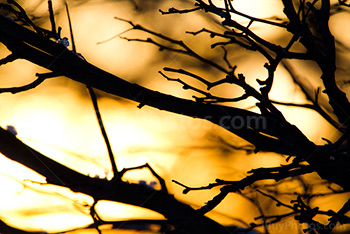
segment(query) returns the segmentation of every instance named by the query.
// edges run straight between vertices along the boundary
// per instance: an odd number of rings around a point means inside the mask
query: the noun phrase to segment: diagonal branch
[[[348,127],[350,120],[350,103],[344,92],[340,90],[335,81],[335,72],[336,68],[335,63],[335,45],[334,38],[329,29],[328,23],[330,7],[328,0],[321,0],[321,7],[318,11],[310,2],[308,5],[310,11],[314,14],[320,33],[319,43],[315,43],[315,35],[312,34],[311,29],[305,22],[300,20],[296,12],[292,0],[283,0],[284,7],[284,12],[290,21],[287,30],[294,34],[301,32],[302,34],[300,41],[308,51],[308,54],[313,57],[314,60],[318,65],[322,72],[321,78],[325,87],[325,92],[329,99],[329,103],[333,109],[334,113],[337,117],[340,123],[341,123]]]
[[[29,168],[46,177],[46,181],[51,184],[62,186],[70,189],[74,192],[80,192],[91,196],[96,200],[107,200],[120,202],[150,209],[164,215],[172,224],[176,225],[185,222],[188,224],[185,228],[189,233],[204,233],[209,230],[210,233],[218,233],[226,234],[227,230],[223,226],[212,220],[204,216],[200,217],[195,215],[195,210],[189,206],[175,199],[174,196],[162,191],[155,190],[146,186],[126,182],[119,180],[113,180],[109,181],[104,179],[94,178],[84,175],[69,168],[51,159],[30,147],[26,145],[15,137],[12,133],[0,128],[0,152],[8,158],[24,165]]]
[[[220,193],[216,195],[213,199],[207,202],[208,203],[196,211],[203,215],[208,212],[212,210],[231,192],[237,192],[249,186],[258,181],[263,180],[272,179],[276,181],[276,182],[286,178],[292,177],[314,172],[314,169],[310,166],[296,165],[292,163],[288,165],[279,167],[271,168],[261,168],[250,171],[252,174],[238,181],[228,181],[217,179],[215,183],[212,183],[206,186],[196,187],[190,187],[183,184],[177,181],[173,180],[173,182],[183,187],[184,187],[183,193],[185,194],[191,191],[198,190],[206,190],[214,188],[214,187],[223,186],[220,190]]]
[[[87,86],[88,91],[93,104],[94,109],[95,113],[101,132],[103,139],[104,139],[108,154],[111,164],[113,173],[116,178],[120,178],[116,175],[118,175],[119,171],[118,171],[115,159],[111,145],[102,119],[101,113],[99,109],[97,98],[95,92],[93,88],[89,86]],[[70,33],[70,35],[72,43],[72,51],[78,55],[77,52],[74,37],[72,25],[68,6],[67,2],[65,2],[66,11],[68,18]],[[81,57],[85,60],[85,59],[82,55]]]
[[[0,39],[13,53],[34,63],[63,75],[76,81],[115,95],[163,110],[197,118],[202,118],[211,117],[210,121],[227,128],[230,131],[254,144],[259,150],[266,151],[272,151],[284,154],[291,154],[289,149],[276,139],[262,135],[257,131],[265,131],[265,126],[256,126],[260,124],[252,121],[248,127],[248,122],[244,122],[240,128],[235,128],[229,125],[223,126],[236,116],[240,116],[243,120],[247,119],[264,121],[262,116],[253,112],[231,107],[215,105],[206,105],[164,94],[150,90],[136,84],[132,84],[122,79],[104,71],[88,63],[62,45],[51,41],[27,29],[22,27],[0,15],[0,24],[3,25],[0,29]],[[275,122],[272,118],[269,121]],[[304,136],[303,139],[309,142]]]
[[[7,63],[15,61],[15,60],[19,58],[13,54],[10,54],[4,58],[0,59],[0,65],[3,65]]]
[[[116,19],[125,22],[126,22],[132,26],[134,30],[139,30],[145,32],[149,34],[157,37],[161,39],[179,47],[181,49],[178,49],[168,46],[162,44],[150,38],[145,39],[147,40],[141,39],[132,39],[123,37],[122,39],[124,39],[130,41],[136,41],[149,43],[153,44],[157,46],[162,50],[167,50],[187,55],[195,58],[202,62],[207,64],[225,73],[229,72],[224,68],[218,64],[201,56],[194,51],[181,40],[176,40],[159,33],[153,31],[143,27],[143,26],[135,24],[131,21],[130,21],[116,17],[114,18]]]
[[[237,108],[219,105],[210,105],[179,98],[148,89],[136,84],[132,84],[118,77],[104,71],[92,65],[63,46],[39,35],[30,30],[18,25],[4,16],[0,16],[0,41],[14,54],[31,62],[76,81],[114,95],[138,102],[142,105],[147,105],[157,109],[192,117],[205,119],[224,128],[242,138],[255,145],[255,151],[267,151],[296,156],[309,162],[321,177],[336,183],[345,189],[350,188],[348,181],[350,177],[350,171],[346,169],[350,162],[345,157],[330,157],[329,147],[320,147],[311,142],[296,126],[292,125],[282,118],[271,112],[260,114]],[[335,164],[341,167],[331,167]]]
[[[201,9],[201,7],[197,7],[190,9],[180,10],[173,7],[171,8],[169,8],[168,11],[164,11],[160,9],[159,8],[159,12],[162,12],[160,13],[164,15],[169,14],[176,14],[174,13],[183,14],[193,12]]]
[[[58,74],[54,72],[50,72],[50,73],[39,74],[37,73],[36,75],[38,78],[29,84],[22,86],[18,87],[4,88],[0,88],[0,93],[4,93],[9,92],[13,94],[14,94],[32,89],[36,87],[46,80],[46,79],[56,77],[58,76]]]

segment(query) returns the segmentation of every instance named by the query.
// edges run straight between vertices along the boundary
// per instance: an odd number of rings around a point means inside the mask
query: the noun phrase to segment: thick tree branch
[[[335,49],[334,38],[329,29],[328,23],[330,6],[328,0],[321,1],[321,7],[318,11],[311,3],[307,5],[315,16],[320,33],[320,36],[316,38],[322,42],[320,43],[316,43],[315,35],[311,31],[310,27],[305,22],[306,19],[300,20],[296,12],[293,4],[291,0],[283,0],[284,7],[284,12],[290,21],[287,30],[294,34],[301,33],[301,37],[300,41],[308,51],[308,52],[318,64],[323,73],[321,78],[325,87],[325,92],[329,98],[329,104],[332,106],[334,113],[338,118],[339,122],[349,127],[350,115],[350,104],[344,92],[340,90],[335,81]]]
[[[192,117],[206,119],[228,130],[255,145],[257,151],[267,151],[290,155],[294,155],[302,158],[308,161],[321,176],[323,178],[334,182],[346,189],[350,188],[349,182],[350,173],[346,168],[350,163],[346,157],[330,157],[328,148],[322,147],[318,147],[308,140],[298,128],[290,124],[278,115],[268,112],[261,115],[256,113],[241,109],[218,105],[209,105],[179,98],[173,96],[150,90],[139,85],[130,83],[98,68],[85,61],[62,45],[54,42],[30,30],[20,26],[3,16],[0,16],[0,41],[7,46],[8,49],[17,56],[28,60],[38,65],[46,68],[52,71],[84,84],[121,97],[138,102],[140,106],[148,105],[158,109]],[[335,164],[340,165],[340,167],[331,167]]]
[[[268,129],[270,125],[276,126],[277,123],[272,118],[262,116],[253,112],[231,107],[215,105],[207,105],[183,99],[153,91],[136,84],[132,84],[100,69],[88,63],[62,45],[51,41],[27,29],[22,27],[0,15],[0,40],[12,51],[20,57],[28,60],[40,66],[84,84],[121,97],[138,102],[142,105],[148,105],[158,109],[189,116],[197,118],[210,118],[207,120],[222,126],[246,140],[254,144],[259,150],[266,151],[271,151],[284,154],[291,154],[291,148],[295,146],[288,147],[274,138],[258,133],[261,131],[274,135],[279,134],[272,132]],[[233,117],[239,118],[243,118],[243,125],[238,128],[229,124]],[[264,121],[265,117],[268,125],[265,126],[257,121]],[[310,143],[305,136],[301,138],[310,145]],[[270,129],[278,130],[275,126]],[[285,135],[280,130],[280,134]]]
[[[107,180],[89,177],[75,171],[49,158],[26,145],[19,140],[12,134],[4,129],[0,128],[0,152],[10,159],[20,163],[34,170],[45,177],[48,183],[66,187],[75,192],[80,192],[91,196],[96,200],[107,200],[116,201],[146,208],[156,211],[163,215],[174,225],[179,225],[186,222],[187,226],[182,227],[191,233],[229,233],[224,227],[208,218],[203,216],[199,216],[195,215],[195,210],[189,206],[176,200],[173,196],[165,192],[156,190],[140,184],[132,184],[118,180]]]

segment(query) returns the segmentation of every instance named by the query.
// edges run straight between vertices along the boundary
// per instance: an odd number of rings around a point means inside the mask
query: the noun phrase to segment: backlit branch
[[[28,16],[26,12],[21,6],[20,4],[13,0],[7,0],[7,1],[9,4],[0,3],[0,8],[6,9],[7,10],[14,14],[17,18],[17,20],[19,20],[30,26],[38,33],[42,35],[44,35],[41,28],[37,27],[33,22]],[[14,9],[13,6],[14,6],[19,10]],[[12,5],[9,5],[10,4]]]
[[[202,215],[215,208],[229,193],[238,192],[260,180],[273,180],[277,181],[316,171],[322,178],[340,185],[345,191],[350,189],[349,180],[350,179],[348,149],[339,147],[348,139],[345,135],[334,144],[330,143],[319,147],[309,140],[298,128],[287,121],[269,98],[269,94],[277,67],[283,59],[297,58],[316,59],[320,67],[330,62],[330,66],[323,67],[323,79],[328,97],[337,97],[330,104],[341,123],[346,123],[350,113],[347,106],[342,110],[342,104],[348,103],[334,85],[334,60],[331,34],[328,31],[328,17],[325,21],[320,15],[329,13],[327,2],[323,0],[320,10],[311,4],[308,9],[301,8],[296,12],[292,1],[284,0],[285,13],[290,22],[277,24],[242,15],[250,19],[250,23],[245,26],[233,20],[231,14],[242,14],[234,9],[230,1],[225,0],[225,8],[218,8],[210,1],[197,0],[197,8],[189,11],[197,11],[199,8],[223,18],[223,25],[227,33],[220,34],[205,29],[201,31],[229,40],[211,45],[230,44],[239,41],[251,50],[255,50],[266,57],[267,79],[258,81],[262,88],[258,91],[248,84],[243,74],[235,74],[235,66],[232,66],[228,58],[228,51],[224,49],[223,60],[225,66],[205,58],[194,51],[182,41],[173,39],[127,20],[121,20],[131,25],[131,30],[138,30],[149,34],[154,38],[144,39],[123,38],[132,41],[138,41],[155,45],[161,50],[166,50],[187,55],[219,71],[218,80],[211,82],[202,77],[182,69],[164,68],[165,71],[185,75],[206,85],[208,90],[220,84],[233,84],[243,88],[244,94],[240,97],[230,99],[235,102],[251,96],[259,100],[260,114],[234,107],[209,104],[229,100],[229,98],[216,97],[205,91],[190,85],[183,80],[172,78],[164,73],[160,73],[170,81],[176,81],[184,86],[205,96],[201,98],[196,97],[197,102],[176,97],[148,89],[136,84],[132,84],[120,78],[95,67],[67,48],[42,36],[43,33],[34,32],[17,24],[6,17],[0,16],[0,40],[12,53],[15,58],[20,57],[50,70],[55,74],[60,74],[93,88],[140,103],[140,107],[147,105],[158,109],[191,117],[206,119],[224,128],[249,142],[255,146],[255,152],[266,151],[295,156],[295,162],[307,161],[309,165],[292,164],[273,168],[260,168],[252,170],[249,175],[239,181],[227,181],[218,179],[212,184],[196,188],[189,187],[179,182],[175,182],[184,188],[184,193],[194,190],[203,190],[220,187],[220,193],[197,211],[177,201],[167,193],[164,180],[148,165],[126,169],[116,175],[121,176],[128,170],[148,168],[161,184],[160,191],[136,184],[129,184],[120,179],[108,181],[89,178],[73,171],[24,145],[6,131],[0,129],[0,151],[8,157],[21,163],[37,171],[47,177],[49,183],[68,187],[74,191],[82,192],[96,198],[123,202],[155,210],[190,232],[198,228],[198,233],[225,233],[226,229]],[[255,21],[285,28],[294,34],[286,47],[282,47],[260,37],[251,30],[251,26]],[[314,225],[319,224],[312,219],[315,215],[327,213],[311,207],[297,199],[294,214],[298,214],[299,221]],[[315,38],[306,24],[305,17],[313,13],[322,26],[320,40],[326,48],[310,44],[315,42]],[[294,43],[300,39],[307,49],[307,53],[294,53],[289,51]],[[332,224],[339,222],[347,222],[347,218],[342,214],[350,210],[348,202],[339,212],[339,217],[332,220]],[[21,90],[25,90],[35,86],[42,81],[39,79]],[[312,98],[314,109],[318,106],[318,94]],[[262,215],[265,221],[273,218],[277,220],[282,217]],[[197,223],[208,223],[208,227],[201,227]],[[238,128],[235,124],[237,120],[242,120]],[[330,212],[331,217],[336,217],[335,212]]]
[[[123,177],[125,173],[129,171],[141,169],[146,168],[151,172],[154,177],[156,177],[161,187],[161,191],[165,193],[168,193],[168,190],[165,183],[165,180],[159,175],[154,170],[147,162],[146,164],[139,166],[128,168],[124,168],[119,172],[118,176],[121,178]]]
[[[289,24],[288,31],[295,34],[302,32],[302,36],[300,41],[304,46],[322,71],[322,75],[321,78],[325,87],[325,92],[329,99],[329,103],[333,109],[334,114],[338,117],[339,122],[347,126],[350,119],[350,104],[344,92],[340,90],[335,81],[335,72],[336,68],[335,61],[335,47],[334,38],[329,29],[328,21],[329,19],[330,3],[326,0],[322,0],[320,9],[316,9],[310,2],[308,6],[313,15],[314,15],[319,32],[320,35],[315,36],[311,31],[311,28],[305,23],[305,19],[300,20],[292,1],[290,0],[283,0],[284,7],[284,12],[290,21]],[[316,43],[316,37],[319,42]]]
[[[103,224],[103,220],[100,217],[96,211],[96,205],[98,202],[98,200],[94,200],[94,201],[90,208],[90,215],[93,220],[93,225],[96,230],[99,233],[97,234],[102,234],[101,230],[99,229],[99,225],[102,224]]]
[[[143,185],[130,183],[119,180],[108,180],[89,177],[71,169],[55,161],[26,145],[15,137],[12,133],[0,128],[0,152],[8,158],[24,165],[42,175],[46,178],[47,183],[65,187],[70,189],[74,192],[78,192],[86,194],[97,200],[104,200],[115,201],[146,208],[153,210],[163,215],[173,224],[175,224],[187,221],[187,225],[185,229],[190,232],[196,231],[203,233],[208,230],[212,233],[227,233],[226,229],[221,225],[206,217],[195,216],[195,210],[188,205],[180,202],[166,192],[153,189]],[[196,225],[201,222],[200,226]]]
[[[167,95],[147,89],[136,84],[132,84],[120,78],[101,70],[85,61],[62,45],[51,41],[41,37],[29,30],[19,26],[13,22],[4,17],[0,16],[0,21],[3,26],[10,24],[9,27],[0,27],[1,41],[12,51],[26,57],[26,59],[36,64],[40,65],[65,76],[82,83],[115,95],[139,102],[144,105],[149,105],[156,108],[199,118],[204,118],[207,116],[212,116],[211,122],[219,124],[223,116],[246,116],[252,115],[258,117],[259,115],[252,112],[235,108],[222,106],[206,105],[201,106],[197,103]],[[254,145],[260,150],[264,150],[268,147],[279,152],[285,152],[285,147],[279,146],[279,142],[271,138],[261,135],[256,131],[244,128],[245,129],[230,129],[249,141],[254,141]],[[17,43],[12,39],[18,37],[24,39],[26,43]],[[11,27],[11,31],[6,30]]]
[[[195,100],[199,102],[210,103],[231,102],[235,102],[243,100],[251,96],[255,97],[256,99],[261,100],[261,95],[255,89],[245,82],[245,77],[240,73],[237,78],[234,73],[236,66],[234,66],[229,74],[224,78],[214,82],[211,82],[197,75],[183,69],[179,69],[171,68],[167,67],[163,68],[165,72],[166,71],[182,74],[186,75],[206,85],[208,90],[216,86],[223,84],[235,84],[243,88],[245,92],[242,96],[235,98],[230,98],[218,97],[211,94],[202,90],[195,88],[182,81],[181,82],[175,79],[169,79],[172,81],[177,81],[182,84],[183,84],[186,89],[192,89],[206,96],[204,98],[200,97],[195,97],[194,95]],[[161,75],[165,76],[162,72]]]
[[[312,105],[307,107],[308,106],[303,106],[309,108],[310,108],[316,111],[317,112],[327,121],[333,126],[337,129],[343,133],[345,129],[335,120],[328,114],[322,109],[318,102],[319,94],[319,90],[316,91],[314,96],[313,96],[306,90],[304,86],[299,80],[294,73],[293,69],[291,65],[285,61],[281,63],[284,67],[289,73],[293,81],[301,90],[307,99],[312,102]]]
[[[171,78],[167,76],[162,72],[158,72],[169,81],[174,81],[179,83],[183,85],[183,89],[188,90],[192,90],[199,93],[203,94],[205,97],[199,97],[193,96],[197,102],[199,102],[207,104],[217,103],[224,102],[235,102],[243,100],[248,98],[249,97],[246,93],[241,96],[236,98],[226,98],[215,96],[211,94],[200,89],[194,87],[190,85],[178,78]],[[185,71],[179,68],[180,72],[178,73],[186,73],[193,77],[194,77],[198,78],[203,79],[191,73]],[[170,71],[172,69],[167,69],[163,69],[166,70]],[[213,83],[207,82],[211,84]]]
[[[18,59],[18,57],[11,53],[10,55],[9,55],[4,58],[0,59],[0,66],[10,62],[12,62]]]
[[[277,108],[272,105],[267,96],[267,94],[272,84],[271,77],[273,77],[274,71],[277,68],[274,66],[267,66],[269,73],[269,82],[266,82],[265,92],[262,93],[265,95],[262,95],[249,85],[245,81],[245,77],[241,74],[237,77],[232,73],[235,71],[229,71],[224,68],[218,64],[204,58],[199,55],[187,46],[183,41],[170,38],[159,33],[154,32],[143,27],[139,25],[136,25],[132,22],[127,20],[121,19],[115,17],[116,19],[121,20],[130,24],[134,28],[132,29],[143,31],[171,43],[173,45],[180,47],[181,49],[176,48],[162,44],[150,38],[145,39],[133,38],[135,39],[126,38],[122,38],[131,41],[136,41],[150,43],[158,46],[160,50],[167,50],[178,53],[188,55],[206,64],[210,65],[227,74],[226,81],[237,84],[243,88],[246,93],[244,96],[245,99],[247,95],[257,98],[261,103],[260,108],[269,109],[272,113],[280,118],[285,119],[281,113]],[[243,98],[239,98],[240,101]]]
[[[195,187],[190,187],[183,184],[177,181],[173,180],[173,182],[183,187],[184,187],[183,193],[185,194],[191,191],[198,190],[208,190],[219,186],[223,186],[220,193],[211,200],[204,206],[198,210],[199,213],[204,214],[215,208],[230,192],[237,192],[249,186],[258,181],[263,180],[272,179],[276,181],[279,181],[286,178],[293,177],[309,173],[314,172],[311,166],[300,165],[292,163],[284,166],[272,168],[264,168],[254,169],[247,173],[253,173],[238,181],[229,181],[218,179],[216,179],[215,183],[211,183],[207,186]]]
[[[9,92],[13,94],[14,94],[25,91],[35,88],[47,79],[55,77],[59,76],[58,75],[58,74],[54,72],[48,72],[50,73],[45,73],[41,74],[37,73],[36,75],[38,78],[31,83],[23,86],[18,87],[4,88],[0,88],[0,93],[4,93]]]
[[[164,11],[160,9],[159,10],[163,15],[170,14],[178,13],[179,14],[183,14],[192,12],[197,11],[201,9],[200,7],[196,7],[191,9],[180,10],[173,7],[171,8],[169,8],[168,11]]]
[[[179,83],[183,85],[183,89],[188,90],[192,90],[199,93],[203,94],[207,98],[212,98],[213,96],[209,93],[202,90],[194,87],[190,85],[178,78],[170,78],[170,77],[165,75],[163,72],[159,71],[159,75],[160,74],[169,81],[174,81]]]
[[[242,25],[235,21],[231,19],[230,14],[226,14],[228,9],[224,9],[216,7],[214,4],[208,4],[201,0],[197,0],[198,3],[205,11],[210,12],[221,17],[225,20],[221,23],[225,26],[234,28],[242,32],[248,36],[252,39],[257,43],[267,48],[271,51],[276,52],[276,53],[282,49],[278,46],[265,40],[257,35],[247,27]]]
[[[85,61],[62,45],[51,41],[33,32],[18,25],[5,17],[0,16],[0,40],[7,46],[9,50],[32,62],[77,81],[109,93],[160,109],[188,116],[199,118],[206,118],[211,115],[209,121],[227,128],[228,130],[255,145],[257,151],[271,151],[288,155],[295,155],[303,158],[307,158],[308,162],[313,165],[322,178],[327,178],[343,187],[348,187],[346,170],[329,170],[328,165],[344,159],[340,158],[333,161],[327,156],[328,152],[325,148],[319,148],[309,141],[298,129],[281,118],[269,113],[262,115],[253,112],[232,107],[216,105],[206,105],[175,97],[150,90],[136,84],[132,84],[120,78],[101,70]],[[260,120],[260,116],[264,120],[266,124],[262,124],[257,121],[245,121],[243,126],[236,128],[231,125],[222,125],[223,118],[227,118],[228,121],[232,121],[236,115],[241,117],[239,118]],[[22,42],[14,38],[19,38],[24,41]],[[347,163],[340,163],[345,167]],[[241,75],[241,79],[245,78]]]
[[[86,87],[87,87],[94,109],[95,113],[99,126],[100,130],[106,146],[108,154],[110,160],[113,173],[115,178],[120,178],[117,176],[119,172],[117,166],[114,154],[113,153],[112,147],[109,140],[102,118],[97,99],[96,94],[93,88],[87,85]],[[81,55],[77,53],[74,37],[72,24],[71,21],[69,10],[67,2],[65,2],[66,10],[68,18],[70,33],[70,35],[72,43],[72,51],[85,60],[85,58]],[[54,27],[54,18],[53,16],[49,18],[53,21],[52,24]],[[50,8],[50,3],[49,5],[49,10]]]
[[[123,21],[128,23],[132,26],[134,30],[139,30],[150,34],[151,35],[155,36],[165,41],[169,42],[173,45],[178,46],[180,49],[165,45],[150,38],[144,39],[134,38],[134,39],[123,37],[120,38],[130,41],[135,41],[148,43],[156,45],[161,50],[167,50],[190,56],[195,58],[202,62],[207,64],[225,73],[229,72],[224,68],[216,63],[201,56],[194,51],[189,47],[182,41],[180,40],[176,40],[161,34],[145,28],[143,26],[139,25],[135,25],[133,22],[115,17],[115,19]]]
[[[288,213],[280,215],[273,215],[261,217],[256,217],[255,219],[263,218],[267,220],[270,220],[269,223],[279,222],[283,218],[290,216],[295,216],[295,219],[300,221],[302,223],[308,223],[311,227],[305,230],[316,230],[320,233],[331,233],[338,221],[342,224],[350,223],[350,217],[344,215],[350,210],[349,203],[350,199],[337,213],[331,210],[325,211],[319,210],[319,207],[312,208],[304,203],[299,195],[296,200],[290,201],[295,205],[291,206],[280,201],[273,196],[263,192],[259,190],[256,190],[261,194],[276,202],[276,206],[282,206],[287,208],[293,211]],[[330,216],[330,221],[326,226],[312,219],[317,215],[323,215]]]

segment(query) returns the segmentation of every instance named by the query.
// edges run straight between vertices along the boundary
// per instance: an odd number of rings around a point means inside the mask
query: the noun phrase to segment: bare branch
[[[118,171],[113,152],[106,130],[103,123],[101,114],[99,109],[96,95],[92,87],[88,86],[87,87],[87,88],[93,104],[95,114],[98,121],[99,127],[101,131],[101,133],[105,142],[107,150],[109,157],[111,163],[112,169],[114,176],[118,175],[119,171]]]
[[[206,190],[214,188],[214,187],[223,186],[220,190],[222,191],[210,201],[206,205],[199,209],[200,214],[204,214],[215,208],[230,192],[237,192],[244,189],[245,187],[249,186],[258,181],[263,180],[272,179],[278,181],[286,178],[293,177],[309,173],[314,172],[314,169],[310,166],[296,165],[293,163],[288,165],[279,167],[271,168],[263,168],[255,169],[249,172],[253,174],[238,181],[228,181],[217,179],[215,183],[211,183],[207,186],[195,187],[190,187],[183,184],[177,181],[173,180],[173,182],[183,187],[184,187],[183,193],[185,194],[191,191],[196,190]]]
[[[103,222],[102,220],[96,211],[96,209],[95,208],[98,201],[99,200],[94,200],[94,203],[91,205],[90,210],[90,215],[92,218],[94,222],[93,225],[96,230],[99,233],[97,234],[102,234],[101,230],[99,228],[99,224],[102,224]]]
[[[18,59],[18,57],[12,53],[11,54],[7,56],[4,58],[0,59],[0,66],[10,62],[16,61],[14,60]]]
[[[269,198],[275,201],[276,201],[276,206],[281,206],[294,210],[293,206],[288,205],[280,201],[275,197],[266,193],[262,192],[261,190],[257,189],[256,191]]]
[[[146,164],[139,166],[128,168],[124,168],[119,172],[118,176],[121,178],[123,177],[126,172],[133,170],[141,169],[146,168],[148,168],[154,177],[156,177],[161,187],[161,191],[165,193],[168,193],[168,190],[166,186],[165,180],[159,175],[154,170],[147,162]]]
[[[250,96],[245,93],[240,96],[235,98],[225,98],[214,96],[212,98],[200,97],[193,96],[197,102],[205,103],[206,104],[223,103],[232,102],[236,102],[244,100],[248,98]]]
[[[98,104],[97,98],[95,92],[92,87],[91,87],[87,85],[86,87],[87,87],[90,97],[92,101],[96,117],[98,121],[99,127],[105,143],[110,161],[111,163],[113,173],[116,178],[120,178],[116,175],[118,175],[119,171],[118,171],[115,159],[111,145],[105,128],[104,125],[101,114]],[[79,56],[84,60],[86,59],[81,55],[77,53],[76,48],[71,20],[68,5],[66,1],[65,3],[66,11],[68,18],[70,34],[71,39],[72,43],[72,50],[75,54]]]
[[[229,0],[225,0],[225,2],[228,2],[229,8],[228,8],[225,10],[229,9],[229,12],[233,13],[240,16],[244,17],[250,20],[250,22],[260,22],[266,24],[275,26],[283,28],[287,28],[286,22],[278,23],[279,22],[269,21],[267,20],[254,17],[248,15],[238,11],[234,9],[234,8],[231,1]]]
[[[329,104],[332,106],[334,113],[338,118],[339,122],[347,126],[350,119],[350,103],[346,96],[346,94],[337,87],[335,80],[335,49],[334,38],[329,29],[329,25],[328,25],[330,5],[328,1],[321,1],[321,6],[320,10],[315,9],[312,3],[307,3],[310,10],[314,14],[320,33],[320,37],[315,37],[312,33],[310,27],[306,24],[300,21],[291,0],[283,0],[285,13],[290,20],[288,30],[294,34],[298,34],[300,30],[304,33],[300,40],[300,41],[308,51],[308,52],[318,64],[323,73],[321,77],[322,80],[326,89],[324,92],[329,96]],[[319,42],[315,43],[316,38],[318,38]]]
[[[169,81],[174,81],[179,83],[183,85],[183,89],[188,90],[188,89],[191,90],[195,91],[204,95],[208,98],[212,98],[212,95],[209,93],[194,87],[190,85],[178,78],[171,78],[165,75],[163,72],[159,71],[158,73],[160,74]]]
[[[191,9],[181,10],[177,9],[173,7],[171,8],[169,8],[168,11],[164,11],[160,9],[159,8],[159,13],[160,11],[163,15],[170,14],[175,14],[175,13],[179,14],[183,14],[192,12],[197,11],[201,9],[201,7],[196,7]]]
[[[212,83],[201,77],[197,75],[183,69],[176,69],[168,67],[163,67],[164,71],[174,72],[177,73],[186,75],[191,77],[201,82],[206,85],[207,85],[207,89],[209,90],[211,86]]]
[[[151,30],[147,29],[140,25],[135,25],[133,22],[115,17],[115,19],[117,19],[128,23],[133,26],[134,31],[135,30],[139,30],[150,34],[173,44],[174,45],[178,46],[183,49],[178,49],[171,47],[167,46],[157,42],[150,38],[145,39],[147,40],[141,39],[135,39],[123,38],[121,39],[125,39],[129,41],[134,41],[145,42],[153,44],[157,46],[162,50],[167,50],[187,55],[195,58],[202,62],[214,67],[219,70],[225,73],[229,72],[226,69],[212,61],[204,58],[188,47],[184,42],[180,40],[176,40],[171,38],[155,32]]]
[[[38,77],[36,80],[29,84],[22,86],[18,87],[4,88],[0,88],[0,93],[4,93],[9,92],[13,94],[14,94],[25,91],[35,88],[47,79],[50,78],[57,77],[58,75],[58,74],[54,72],[49,72],[51,73],[38,74],[37,72],[36,76]]]
[[[52,2],[51,0],[48,0],[49,16],[50,16],[51,30],[56,40],[60,39],[58,37],[58,35],[56,29],[56,25],[54,16],[54,12]]]
[[[8,3],[15,6],[19,11],[14,10],[10,5],[10,8],[6,8],[8,9],[18,17],[18,19],[31,26],[38,34],[45,35],[46,32],[46,35],[48,31],[36,26],[33,21],[29,18],[26,12],[22,7],[20,4],[19,4],[14,0],[7,0]],[[5,5],[7,5],[6,3]]]
[[[304,94],[306,98],[312,102],[312,109],[314,109],[316,111],[327,121],[338,130],[342,132],[344,132],[344,128],[335,120],[329,115],[319,106],[318,101],[317,102],[319,95],[317,91],[315,94],[315,96],[310,95],[308,91],[306,90],[304,86],[294,74],[294,72],[291,66],[286,61],[282,61],[282,63],[281,63],[284,67],[289,73],[294,83],[298,85],[298,86]]]
[[[206,97],[200,97],[192,96],[195,98],[196,102],[199,102],[207,104],[217,103],[224,102],[235,102],[243,100],[249,97],[246,93],[239,97],[235,98],[226,98],[215,96],[211,94],[200,89],[194,87],[190,85],[178,78],[171,78],[165,75],[163,72],[159,71],[159,73],[169,81],[174,81],[179,83],[183,85],[183,89],[187,90],[188,89],[195,91],[204,95]],[[209,82],[202,78],[194,74],[181,69],[164,68],[164,70],[169,71],[175,72],[188,75],[194,78],[207,84],[208,89],[210,88],[208,87],[213,87],[213,83]],[[215,84],[218,85],[219,83]]]
[[[223,58],[226,63],[228,67],[228,68],[233,70],[234,66],[232,66],[228,59],[228,53],[225,47],[224,46],[220,47],[224,50],[224,54]]]
[[[184,228],[190,232],[196,230],[203,233],[209,230],[210,233],[218,233],[223,234],[227,233],[225,227],[206,217],[195,216],[195,210],[188,205],[180,202],[171,195],[162,191],[158,191],[142,185],[137,184],[133,184],[119,180],[113,180],[109,181],[104,179],[92,178],[77,172],[55,161],[33,149],[21,142],[12,134],[1,128],[0,129],[0,152],[10,159],[20,163],[34,170],[40,174],[46,177],[47,182],[53,184],[70,188],[72,191],[84,193],[100,200],[106,200],[115,201],[138,206],[150,209],[162,214],[169,219],[172,224],[179,224],[186,221],[188,225]]]

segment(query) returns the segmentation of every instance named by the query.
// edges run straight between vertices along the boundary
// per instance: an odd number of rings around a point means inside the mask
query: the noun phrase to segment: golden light
[[[219,189],[182,194],[183,188],[170,182],[174,179],[190,186],[202,186],[211,183],[217,178],[232,180],[243,179],[249,169],[266,166],[276,166],[285,163],[285,158],[275,154],[260,153],[256,155],[249,155],[230,146],[247,144],[227,131],[206,121],[186,117],[161,111],[148,107],[138,108],[136,103],[113,97],[98,91],[98,100],[103,120],[116,158],[118,169],[138,166],[147,163],[166,180],[170,191],[177,198],[195,207],[200,207],[218,193]],[[5,128],[10,125],[15,127],[21,140],[44,154],[61,163],[89,176],[111,179],[112,175],[109,159],[86,87],[62,77],[48,80],[33,90],[14,95],[8,94],[0,94],[0,125]],[[103,43],[97,44],[131,27],[125,23],[114,20],[115,16],[142,23],[143,16],[136,15],[131,5],[123,4],[118,1],[91,2],[81,5],[68,2],[78,51],[91,63],[105,70],[132,82],[137,82],[148,87],[186,98],[191,98],[192,92],[183,90],[179,84],[168,82],[156,73],[165,66],[179,66],[178,57],[168,60],[155,60],[158,50],[150,45],[133,43],[118,39]],[[0,218],[11,225],[30,230],[43,230],[57,232],[89,225],[92,221],[88,207],[93,202],[91,197],[53,186],[39,184],[45,182],[45,178],[30,170],[1,156],[0,161],[0,185],[8,188],[0,194]],[[324,143],[321,138],[329,135],[335,140],[338,134],[330,125],[312,111],[299,108],[276,106],[284,113],[287,120],[294,124],[311,140],[319,144]],[[254,204],[236,194],[231,194],[208,216],[226,225],[238,224],[242,226],[259,215],[259,211]],[[121,221],[135,219],[165,219],[162,215],[146,209],[109,201],[99,201],[96,208],[100,216],[106,220]],[[20,60],[0,67],[0,87],[25,85],[35,79],[34,73],[47,71],[24,61]],[[286,70],[280,67],[276,71],[275,85],[270,94],[271,99],[288,102],[305,103],[306,98],[294,84]],[[281,2],[276,0],[262,1],[235,0],[233,3],[236,9],[249,15],[262,18],[283,17]],[[244,74],[249,82],[257,89],[260,88],[255,78],[266,79],[267,72],[263,65],[266,61],[261,56],[247,55],[239,58],[237,71]],[[145,183],[158,182],[147,169],[126,172],[124,179],[134,183]],[[68,24],[62,1],[54,1],[54,6],[62,11],[56,16],[58,25],[63,27],[63,35],[69,37]],[[266,30],[254,24],[259,35],[280,40],[286,35],[277,29]],[[25,0],[24,8],[32,9],[33,14],[46,14],[46,1],[37,1],[30,4]],[[227,85],[212,91],[232,96],[236,91]],[[189,17],[179,26],[201,29]],[[254,107],[256,100],[250,100],[236,104],[240,107]],[[155,22],[152,27],[165,27],[169,22]],[[200,40],[195,38],[190,42],[195,46],[200,46]],[[8,52],[0,46],[0,58]],[[129,34],[133,38],[145,36],[138,33]],[[223,0],[212,1],[223,6]],[[237,20],[249,22],[240,16]],[[43,27],[50,28],[48,20]],[[338,32],[340,28],[334,27],[334,33]],[[319,125],[323,128],[309,128]],[[275,226],[277,232],[280,228]]]

